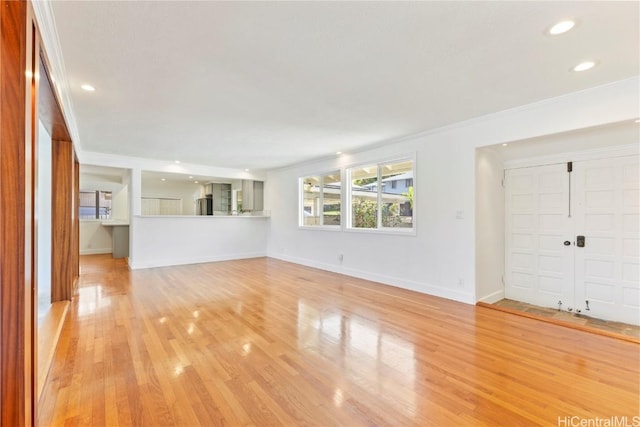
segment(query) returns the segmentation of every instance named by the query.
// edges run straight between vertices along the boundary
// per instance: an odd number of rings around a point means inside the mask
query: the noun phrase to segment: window
[[[350,183],[350,218],[348,226],[355,229],[413,229],[413,212],[414,190],[413,185],[400,188],[396,182],[413,183],[413,160],[407,159],[399,161],[355,167],[348,170],[348,179]]]
[[[112,205],[112,193],[108,191],[93,190],[91,191],[80,191],[79,196],[79,219],[111,219]]]
[[[302,195],[301,199],[302,201],[300,226],[340,226],[341,222],[341,178],[339,170],[325,174],[301,178]]]

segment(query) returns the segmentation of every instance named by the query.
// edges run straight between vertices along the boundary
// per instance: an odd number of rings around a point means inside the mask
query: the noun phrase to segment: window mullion
[[[319,205],[318,210],[319,210],[318,214],[320,218],[319,225],[322,226],[324,225],[324,204],[323,200],[324,192],[324,176],[320,175],[319,200]]]
[[[96,190],[96,194],[95,213],[95,217],[96,219],[100,219],[99,215],[100,209],[100,191],[98,190]]]
[[[353,218],[352,212],[353,206],[352,189],[351,170],[347,168],[341,176],[342,193],[341,198],[344,198],[344,201],[342,210],[341,215],[344,214],[344,218],[345,224],[347,228],[353,228],[352,218]]]
[[[377,222],[376,220],[377,229],[380,229],[382,224],[382,181],[381,166],[377,164],[377,179],[378,183],[377,188]]]

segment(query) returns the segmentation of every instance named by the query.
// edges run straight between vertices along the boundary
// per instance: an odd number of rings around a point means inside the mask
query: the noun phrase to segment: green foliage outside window
[[[377,203],[371,200],[361,199],[355,199],[352,205],[352,214],[353,212],[352,223],[355,228],[377,228]],[[391,203],[383,206],[382,211],[382,227],[397,227],[401,222],[401,218],[399,214],[400,208],[398,203]]]

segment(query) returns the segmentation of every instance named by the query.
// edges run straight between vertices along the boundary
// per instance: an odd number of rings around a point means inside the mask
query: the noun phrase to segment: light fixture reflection
[[[334,392],[333,399],[334,405],[337,407],[341,407],[343,403],[344,399],[342,390],[340,388],[336,388]]]
[[[103,294],[102,286],[98,285],[97,286],[83,287],[78,290],[79,297],[78,314],[80,316],[96,313],[98,309],[111,305],[111,299]]]
[[[234,311],[236,314],[241,316],[243,312],[243,307],[242,302],[237,302],[236,307],[235,305]]]
[[[242,351],[243,349],[242,355],[243,357],[248,355],[251,351],[251,343],[249,342],[247,343],[245,343],[242,347]]]
[[[184,373],[184,367],[180,365],[177,365],[174,370],[174,376],[178,376]]]
[[[159,323],[163,324],[166,323],[167,320],[166,317],[162,316],[164,317],[162,317],[159,319]]]
[[[91,85],[87,84],[82,84],[81,87],[84,90],[88,92],[94,92],[96,88]]]

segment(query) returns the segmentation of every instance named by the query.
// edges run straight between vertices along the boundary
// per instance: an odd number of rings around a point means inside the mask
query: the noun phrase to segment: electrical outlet
[[[464,279],[460,278],[458,280],[458,285],[459,287],[463,287],[464,285]]]
[[[344,255],[342,253],[338,255],[338,259],[340,263],[342,263],[344,259]]]

